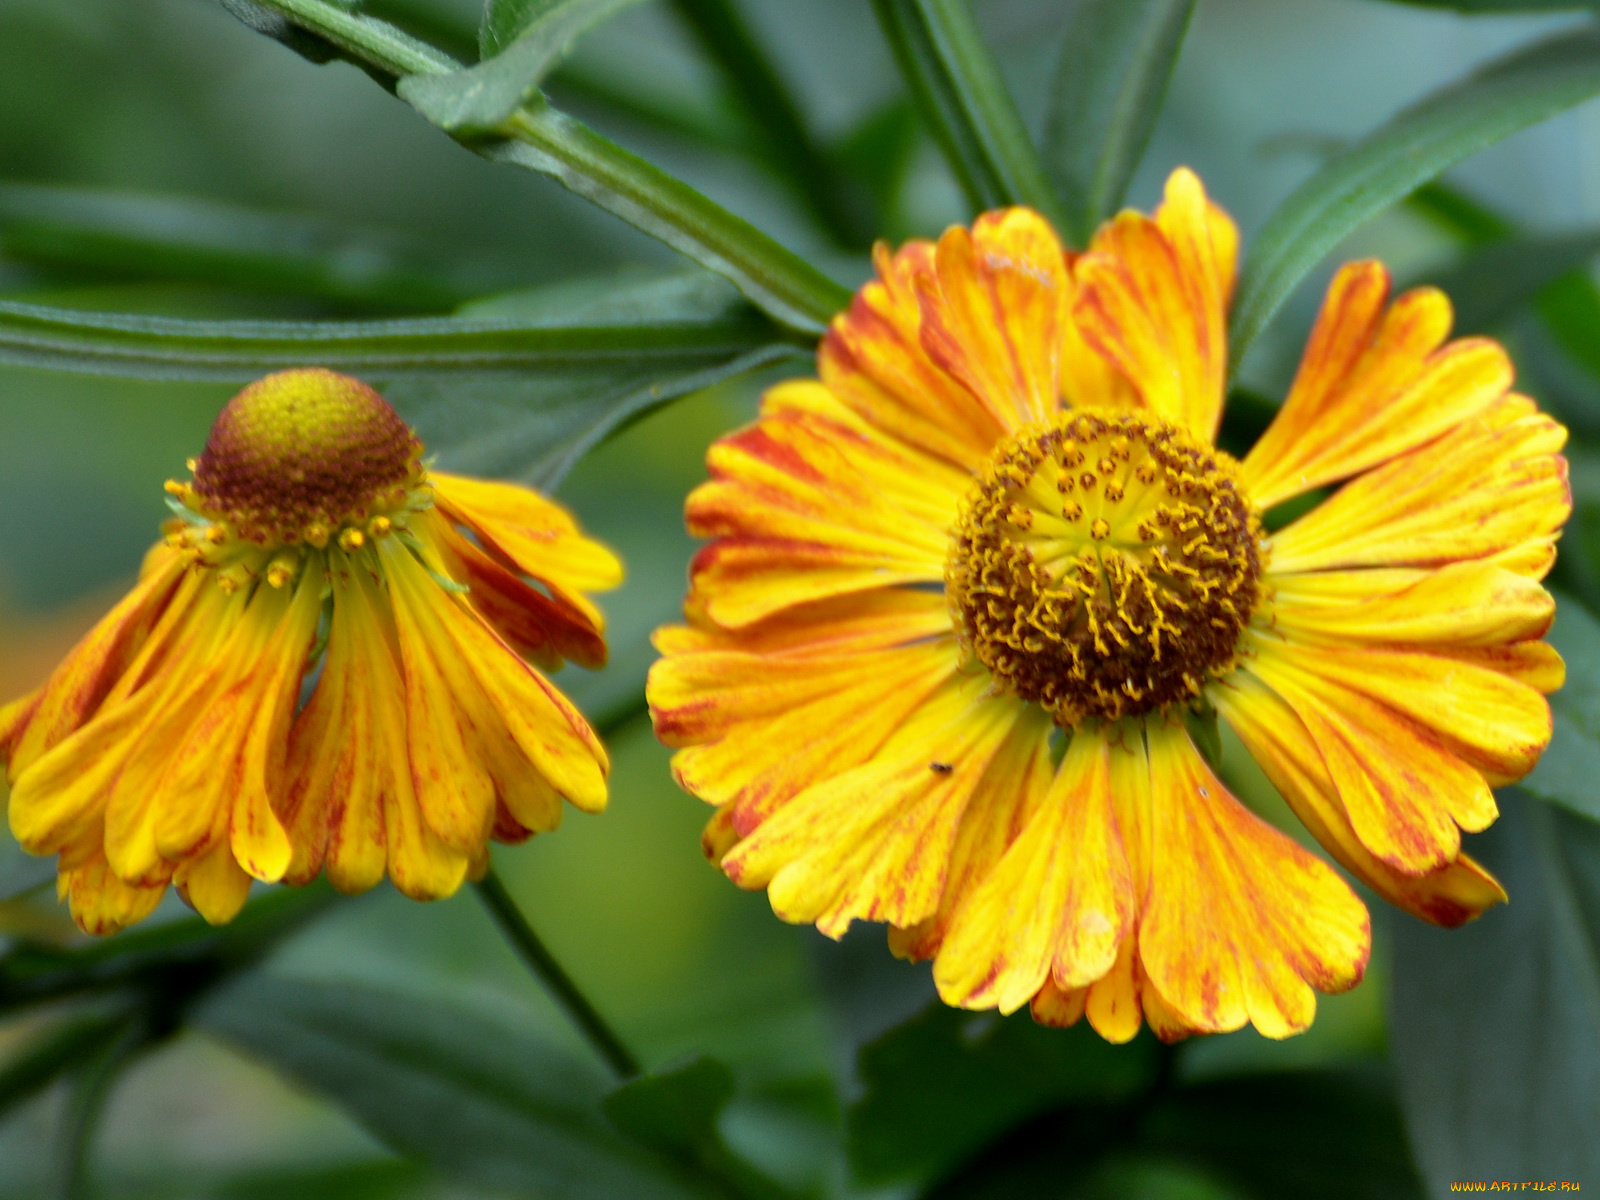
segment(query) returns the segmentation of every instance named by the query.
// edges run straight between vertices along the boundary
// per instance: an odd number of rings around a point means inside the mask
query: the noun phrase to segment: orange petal
[[[1540,637],[1548,630],[1556,611],[1552,596],[1535,581],[1485,561],[1453,564],[1437,570],[1380,569],[1271,576],[1273,626],[1289,640],[1340,645],[1409,645],[1435,647],[1493,647]]]
[[[905,927],[930,916],[938,906],[962,812],[1023,709],[1018,702],[973,696],[979,688],[952,688],[926,704],[915,722],[865,764],[816,783],[759,824],[721,861],[725,873],[743,888],[766,887],[775,913],[794,923],[814,922],[827,936],[841,937],[853,919],[879,920]]]
[[[583,534],[570,514],[560,505],[523,486],[430,472],[437,510],[448,519],[468,528],[487,552],[509,568],[532,577],[549,587],[561,602],[586,615],[597,632],[604,627],[598,610],[583,593],[609,590],[623,582],[624,572],[620,560],[608,548]]]
[[[1264,509],[1306,491],[1356,474],[1423,444],[1491,406],[1512,383],[1512,366],[1499,344],[1475,337],[1444,344],[1453,318],[1448,299],[1434,288],[1407,292],[1385,309],[1391,283],[1385,267],[1373,261],[1346,264],[1334,277],[1290,393],[1277,417],[1241,465],[1241,478],[1254,501]]]
[[[1083,986],[1106,974],[1116,962],[1119,946],[1131,929],[1135,907],[1133,884],[1112,813],[1109,753],[1105,736],[1097,731],[1075,734],[1050,790],[1020,835],[959,911],[934,965],[934,980],[945,1002],[971,1008],[997,1007],[1007,1013],[1029,1002],[1049,978],[1066,990]]]
[[[1161,418],[1185,427],[1205,443],[1213,440],[1220,420],[1227,369],[1226,320],[1236,266],[1238,236],[1232,221],[1207,199],[1198,178],[1181,168],[1168,179],[1164,202],[1153,219],[1131,211],[1120,214],[1096,235],[1090,252],[1077,260],[1073,272],[1078,288],[1071,315],[1083,339],[1133,384],[1143,408]]]
[[[1291,707],[1312,735],[1361,844],[1374,856],[1400,872],[1421,875],[1453,862],[1460,853],[1459,826],[1480,829],[1492,821],[1497,809],[1485,779],[1426,728],[1365,695],[1311,673],[1283,652],[1283,645],[1263,643],[1248,668]]]
[[[922,315],[915,285],[917,278],[934,276],[933,248],[928,242],[912,241],[893,254],[881,243],[874,248],[875,278],[858,290],[848,310],[835,318],[818,351],[818,372],[826,388],[872,425],[917,449],[970,471],[980,467],[1007,430],[995,413],[927,354],[920,338]]]
[[[1265,1036],[1281,1038],[1309,1027],[1315,1008],[1314,989],[1332,993],[1353,987],[1363,975],[1370,948],[1370,926],[1365,908],[1332,869],[1242,807],[1215,777],[1181,727],[1151,723],[1148,729],[1151,788],[1150,885],[1139,926],[1139,952],[1144,972],[1176,1019],[1167,1030],[1225,1031],[1250,1022]]]
[[[1022,831],[1046,794],[1056,770],[1050,754],[1050,722],[1041,709],[1025,706],[964,807],[947,869],[943,892],[935,913],[915,924],[890,929],[889,944],[895,954],[915,961],[935,957],[959,913]]]
[[[1509,395],[1467,416],[1442,436],[1351,481],[1335,495],[1271,538],[1273,572],[1301,572],[1339,567],[1424,566],[1500,555],[1506,568],[1517,569],[1520,558],[1528,559],[1522,570],[1536,578],[1549,568],[1549,545],[1572,509],[1566,462],[1558,453],[1565,441],[1566,429],[1537,411],[1521,396]]]
[[[150,630],[174,598],[186,571],[177,556],[157,555],[154,568],[77,644],[38,692],[27,710],[7,710],[14,718],[4,736],[11,779],[15,780],[32,762],[88,721],[104,700],[114,683],[125,673]]]
[[[1272,654],[1292,662],[1303,674],[1320,679],[1331,702],[1338,703],[1338,690],[1361,693],[1430,731],[1440,743],[1498,783],[1510,783],[1530,771],[1549,742],[1552,730],[1550,708],[1540,691],[1491,667],[1456,654],[1382,648],[1367,645],[1313,646],[1292,641],[1272,649]]]
[[[1421,876],[1398,871],[1372,855],[1357,836],[1313,738],[1291,708],[1248,672],[1237,672],[1209,693],[1217,708],[1308,830],[1344,867],[1393,904],[1431,923],[1453,928],[1477,917],[1483,910],[1506,899],[1504,889],[1467,854]]]
[[[103,853],[95,850],[73,866],[62,865],[58,882],[58,896],[68,902],[74,920],[85,933],[96,936],[108,936],[141,921],[153,911],[165,894],[168,886],[166,879],[149,885],[135,885],[124,882],[110,868]]]
[[[698,553],[692,568],[690,603],[727,628],[751,623],[789,606],[842,593],[871,590],[899,583],[942,581],[950,525],[969,480],[938,461],[809,414],[789,412],[768,417],[714,444],[707,458],[713,479],[692,492],[685,509],[691,534],[718,539]]]
[[[1047,420],[1059,409],[1059,353],[1069,285],[1063,249],[1053,230],[1039,214],[1022,207],[982,214],[970,230],[953,226],[940,237],[934,256],[933,272],[915,281],[922,310],[921,341],[931,358],[967,387],[1006,432]]]
[[[813,782],[864,763],[936,689],[955,674],[959,661],[952,637],[941,641],[872,653],[827,658],[770,659],[758,653],[695,654],[661,659],[652,669],[647,689],[660,737],[669,744],[691,744],[673,757],[673,772],[683,788],[715,804],[735,802],[737,827],[746,832]]]

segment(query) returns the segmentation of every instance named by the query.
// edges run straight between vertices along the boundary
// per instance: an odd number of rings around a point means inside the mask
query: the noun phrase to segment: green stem
[[[839,174],[814,140],[796,101],[785,86],[775,66],[753,34],[734,0],[674,0],[674,7],[763,133],[754,147],[786,181],[794,193],[842,246],[857,247],[870,243],[872,230],[864,230],[850,207]]]
[[[874,0],[875,11],[909,85],[975,209],[1021,204],[1035,208],[1060,227],[1065,227],[1062,206],[996,62],[977,26],[967,0]]]
[[[566,187],[733,282],[754,303],[782,323],[810,334],[821,333],[832,316],[848,305],[850,292],[741,218],[736,217],[693,188],[612,143],[536,95],[495,131],[507,140],[483,136],[481,131],[448,131],[470,149],[492,159],[514,163],[551,176]],[[277,18],[326,42],[368,70],[398,81],[413,75],[447,75],[461,69],[455,59],[387,24],[340,8],[326,0],[226,0],[254,26],[271,34],[270,19]]]
[[[481,899],[512,947],[619,1078],[628,1079],[643,1073],[640,1062],[593,1005],[532,928],[492,867],[475,886]]]
[[[124,1068],[147,1042],[148,1036],[142,1020],[134,1019],[128,1024],[121,1035],[84,1063],[75,1080],[64,1115],[57,1148],[57,1170],[55,1194],[58,1200],[84,1200],[90,1194],[89,1157],[94,1136],[111,1089]]]

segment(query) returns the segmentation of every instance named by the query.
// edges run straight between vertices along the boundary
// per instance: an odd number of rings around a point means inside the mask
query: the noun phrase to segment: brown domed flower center
[[[1208,678],[1232,665],[1240,635],[1258,599],[1262,561],[1260,523],[1235,483],[1232,460],[1163,421],[1130,415],[1075,411],[1022,432],[1000,445],[961,506],[945,574],[951,611],[966,646],[1013,694],[1042,704],[1061,725],[1141,714],[1197,696]]]
[[[193,484],[179,486],[184,502],[209,517],[227,523],[232,536],[261,545],[308,543],[319,547],[344,527],[361,525],[380,512],[405,506],[406,494],[422,477],[420,441],[379,393],[355,379],[322,369],[297,369],[268,376],[238,392],[217,418],[201,456],[193,462]]]

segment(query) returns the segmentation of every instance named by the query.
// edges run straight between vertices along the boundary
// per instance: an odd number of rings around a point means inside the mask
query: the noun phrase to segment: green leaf
[[[1535,768],[1519,786],[1537,796],[1558,803],[1593,820],[1600,820],[1600,624],[1579,601],[1560,595],[1556,620],[1547,638],[1566,662],[1566,684],[1550,697],[1554,728],[1551,743]]]
[[[535,97],[493,130],[494,136],[461,135],[465,145],[489,159],[518,165],[550,176],[566,188],[731,281],[753,303],[786,326],[816,335],[850,300],[849,291],[745,221],[673,177]],[[453,59],[386,23],[344,11],[325,0],[258,0],[257,6],[339,47],[370,72],[391,81],[407,81],[425,118],[453,121],[463,101],[446,88],[436,92],[407,78],[448,75],[461,69]]]
[[[1446,931],[1404,918],[1396,929],[1390,1023],[1395,1068],[1413,1147],[1432,1192],[1445,1194],[1450,1180],[1590,1181],[1600,1174],[1600,977],[1600,827],[1511,789],[1500,794],[1502,813],[1495,825],[1469,846],[1504,883],[1512,899],[1460,930]]]
[[[690,1164],[720,1139],[715,1123],[734,1093],[733,1075],[724,1064],[701,1056],[674,1069],[660,1073],[649,1074],[624,1084],[605,1098],[602,1108],[615,1126],[627,1136],[658,1153]]]
[[[347,983],[329,984],[256,976],[214,997],[197,1016],[198,1024],[334,1101],[390,1147],[469,1184],[552,1200],[614,1200],[621,1198],[684,1200],[701,1194],[664,1163],[630,1144],[609,1127],[599,1112],[605,1089],[598,1070],[528,1033],[527,1022],[502,1021],[454,1004]]]
[[[795,359],[802,351],[713,277],[696,273],[598,281],[492,298],[452,317],[372,322],[218,322],[100,313],[0,302],[0,362],[127,377],[246,381],[289,366],[320,365],[356,374],[379,387],[451,468],[517,476],[551,487],[579,456],[621,424],[671,400],[769,364]]]
[[[485,36],[493,23],[502,28],[518,28],[515,39],[482,63],[443,74],[412,75],[399,81],[398,93],[439,127],[454,134],[470,135],[496,132],[519,106],[536,96],[541,83],[584,32],[641,0],[509,0],[486,11]],[[495,23],[492,14],[496,8],[516,10]]]
[[[342,303],[410,311],[447,310],[505,280],[504,272],[466,271],[439,260],[421,248],[324,222],[195,199],[83,188],[15,184],[0,186],[0,251],[15,261],[180,279],[321,298]]]
[[[1564,235],[1520,238],[1486,245],[1446,270],[1424,277],[1425,281],[1445,291],[1455,310],[1454,336],[1493,332],[1541,295],[1548,286],[1575,270],[1600,253],[1600,231],[1584,231]]]
[[[1117,211],[1152,133],[1196,0],[1080,0],[1068,13],[1046,114],[1043,152],[1056,187],[1062,195],[1069,225],[1063,232],[1075,244],[1083,247],[1099,224]]]
[[[1295,191],[1271,217],[1256,238],[1245,261],[1234,312],[1231,351],[1235,366],[1244,360],[1250,346],[1304,276],[1360,224],[1463,159],[1517,131],[1559,113],[1600,92],[1600,29],[1567,30],[1495,61],[1411,107],[1325,165]]]
[[[1196,1165],[1252,1197],[1294,1197],[1298,1200],[1345,1200],[1352,1196],[1386,1200],[1421,1197],[1421,1185],[1408,1148],[1392,1082],[1382,1072],[1342,1068],[1287,1071],[1197,1083],[1178,1088],[1154,1105],[1141,1125],[1138,1142],[1143,1151]]]
[[[1137,1093],[1150,1084],[1157,1066],[1156,1045],[1146,1037],[1120,1048],[1107,1044],[1083,1024],[1068,1031],[1038,1027],[1024,1013],[1011,1018],[962,1012],[938,1004],[862,1049],[859,1066],[865,1094],[847,1112],[848,1149],[856,1177],[866,1184],[941,1177],[1009,1129],[1035,1115],[1070,1102],[1113,1103]]]
[[[1061,206],[998,67],[973,18],[967,0],[874,0],[874,10],[912,95],[975,211],[1017,204],[1031,205],[1060,226]]]

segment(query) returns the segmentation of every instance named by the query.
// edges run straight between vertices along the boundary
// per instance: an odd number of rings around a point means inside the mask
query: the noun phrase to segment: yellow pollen
[[[339,535],[338,546],[347,552],[353,552],[364,546],[367,537],[358,529],[346,529]]]
[[[300,560],[298,555],[285,553],[277,555],[266,569],[266,580],[273,589],[281,589],[294,579],[300,569]]]
[[[374,538],[380,539],[389,535],[393,528],[393,522],[389,517],[380,515],[374,518],[368,525],[368,533]]]
[[[1061,725],[1147,713],[1195,698],[1210,678],[1232,667],[1239,636],[1258,602],[1263,550],[1259,519],[1236,485],[1232,460],[1165,421],[1078,409],[1023,431],[1000,445],[966,497],[954,528],[946,571],[947,597],[964,646],[1013,694],[1042,704]],[[1076,486],[1082,498],[1045,505]],[[1088,461],[1099,470],[1068,475]]]

